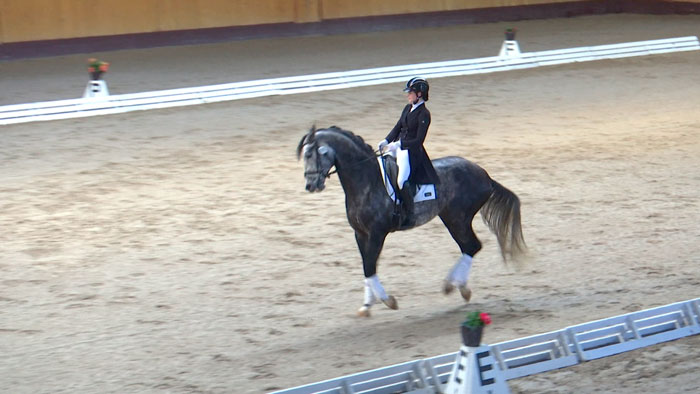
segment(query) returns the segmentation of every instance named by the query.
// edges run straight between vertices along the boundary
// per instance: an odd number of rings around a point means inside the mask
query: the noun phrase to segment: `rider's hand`
[[[387,140],[385,139],[378,144],[378,148],[381,154],[382,151],[383,153],[384,148],[389,144]]]

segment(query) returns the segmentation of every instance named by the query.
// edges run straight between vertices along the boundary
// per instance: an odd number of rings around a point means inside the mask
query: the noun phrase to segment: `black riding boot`
[[[403,218],[401,227],[408,227],[412,226],[415,222],[414,215],[414,202],[413,197],[414,193],[413,189],[413,185],[407,181],[402,188],[399,193],[402,201],[404,217]]]

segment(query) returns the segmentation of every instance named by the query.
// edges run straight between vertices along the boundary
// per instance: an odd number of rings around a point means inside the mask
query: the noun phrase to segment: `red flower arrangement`
[[[484,313],[478,311],[474,311],[467,314],[466,320],[461,325],[469,328],[473,328],[480,327],[491,324],[491,319],[489,314],[484,312]]]
[[[90,74],[92,80],[97,80],[101,79],[102,74],[108,71],[109,67],[109,63],[93,58],[88,58],[88,71]]]
[[[477,311],[467,313],[466,320],[461,323],[461,332],[464,345],[471,347],[478,347],[480,344],[484,326],[491,324],[491,319],[488,313],[485,313]]]

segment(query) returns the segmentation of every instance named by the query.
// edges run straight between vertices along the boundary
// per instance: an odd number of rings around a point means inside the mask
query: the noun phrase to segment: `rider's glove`
[[[384,148],[389,144],[387,140],[385,139],[378,144],[378,148],[380,152],[383,152]]]
[[[385,148],[386,151],[392,152],[392,154],[395,154],[396,151],[401,149],[401,145],[400,141],[394,141],[396,142],[389,143]]]

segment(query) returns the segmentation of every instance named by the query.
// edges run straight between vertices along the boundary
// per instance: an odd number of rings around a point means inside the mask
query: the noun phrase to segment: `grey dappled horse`
[[[398,309],[396,299],[386,293],[377,276],[377,261],[388,233],[405,230],[422,225],[439,216],[460,248],[463,255],[448,274],[443,289],[446,294],[457,288],[468,302],[472,291],[466,286],[473,256],[481,249],[481,244],[472,229],[473,216],[480,210],[484,221],[497,238],[503,259],[516,259],[527,251],[522,234],[519,199],[515,194],[490,178],[486,171],[474,163],[459,157],[445,157],[431,161],[441,181],[436,187],[436,199],[416,203],[414,208],[415,220],[411,227],[403,228],[394,217],[395,204],[385,188],[375,152],[362,138],[348,131],[335,127],[317,130],[314,126],[301,140],[297,148],[297,157],[303,156],[307,191],[312,192],[322,191],[334,165],[346,197],[346,210],[349,223],[355,232],[355,236],[363,262],[365,281],[365,293],[364,304],[358,311],[359,316],[368,316],[371,305],[380,300],[391,309]]]

